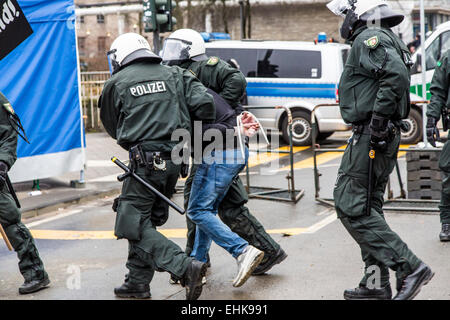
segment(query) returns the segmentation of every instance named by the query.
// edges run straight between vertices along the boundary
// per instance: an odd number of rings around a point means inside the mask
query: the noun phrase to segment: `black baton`
[[[131,176],[147,188],[153,192],[175,210],[181,214],[183,215],[185,212],[185,210],[169,199],[155,188],[148,183],[139,176],[134,172],[129,169],[125,164],[115,157],[114,157],[110,160],[126,172],[122,175],[118,176],[118,181],[122,182],[122,181]]]
[[[5,180],[10,193],[14,200],[18,208],[20,209],[21,207],[20,203],[14,189],[10,179],[8,175],[6,173]]]
[[[373,165],[375,157],[375,151],[376,150],[372,149],[369,152],[369,168],[368,187],[367,197],[366,212],[367,216],[370,216],[371,212],[371,204],[373,188]]]

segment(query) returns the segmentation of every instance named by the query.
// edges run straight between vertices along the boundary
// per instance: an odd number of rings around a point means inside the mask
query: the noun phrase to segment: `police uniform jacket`
[[[352,48],[340,80],[339,91],[341,115],[346,123],[358,124],[370,121],[372,112],[392,120],[399,120],[407,117],[410,110],[410,74],[409,70],[410,56],[406,45],[387,28],[368,28],[364,26],[356,30],[352,40]]]
[[[114,75],[106,82],[99,101],[101,119],[107,132],[116,140],[119,145],[128,150],[133,144],[142,143],[143,151],[155,151],[170,152],[178,142],[170,140],[172,133],[177,129],[185,129],[191,131],[191,119],[196,120],[213,121],[215,117],[215,108],[212,97],[206,92],[206,88],[189,71],[176,67],[170,67],[145,61],[141,61],[128,66]]]

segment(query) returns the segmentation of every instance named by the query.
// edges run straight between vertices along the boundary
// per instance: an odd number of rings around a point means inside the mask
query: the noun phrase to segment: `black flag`
[[[26,18],[16,0],[0,0],[0,61],[12,51],[21,43],[30,36],[33,32]]]

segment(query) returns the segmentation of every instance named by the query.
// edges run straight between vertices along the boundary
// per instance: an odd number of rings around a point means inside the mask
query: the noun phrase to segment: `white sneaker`
[[[236,277],[233,282],[233,287],[239,287],[243,285],[251,275],[253,271],[262,261],[264,256],[264,252],[250,245],[248,245],[244,250],[242,254],[237,257],[238,273]]]

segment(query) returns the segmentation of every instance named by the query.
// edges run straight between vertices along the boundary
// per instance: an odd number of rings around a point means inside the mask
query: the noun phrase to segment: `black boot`
[[[344,299],[347,300],[391,300],[392,294],[391,286],[389,284],[385,287],[380,289],[370,289],[364,286],[359,287],[354,289],[349,289],[344,291]]]
[[[287,254],[285,253],[283,249],[280,248],[276,254],[268,257],[265,261],[258,265],[252,273],[252,275],[261,275],[265,273],[271,269],[275,265],[280,263],[287,258]]]
[[[434,275],[434,273],[425,263],[421,263],[419,267],[411,274],[404,278],[401,283],[401,287],[399,291],[393,300],[412,300],[420,291],[423,285],[427,285]]]
[[[50,281],[48,277],[44,277],[43,279],[37,280],[26,280],[23,284],[23,285],[19,287],[19,293],[22,294],[27,294],[36,292],[47,287],[50,283]]]
[[[189,265],[183,277],[180,281],[181,285],[186,288],[186,300],[196,300],[200,297],[202,290],[203,283],[202,282],[202,278],[206,275],[207,269],[207,264],[194,259],[193,259]]]
[[[442,230],[439,236],[441,242],[445,242],[450,241],[450,224],[442,224]]]
[[[114,292],[117,297],[124,298],[128,298],[147,299],[151,297],[150,290],[150,288],[148,284],[134,284],[129,281],[126,280],[121,286],[114,289]]]

